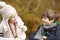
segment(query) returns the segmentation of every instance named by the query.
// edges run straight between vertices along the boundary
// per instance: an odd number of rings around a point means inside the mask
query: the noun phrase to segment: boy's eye
[[[53,20],[53,18],[49,18],[49,20]]]
[[[43,17],[45,19],[48,17]]]
[[[53,17],[49,17],[48,16],[49,20],[53,20]]]

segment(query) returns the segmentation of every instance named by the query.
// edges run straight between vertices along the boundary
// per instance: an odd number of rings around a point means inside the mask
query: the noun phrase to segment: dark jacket
[[[47,39],[45,40],[60,40],[60,24],[57,24],[57,25],[53,27],[48,29],[46,33]],[[29,36],[29,40],[42,40],[42,38],[44,30],[43,25],[41,26],[39,26],[37,31],[33,33],[30,35]]]
[[[58,25],[48,30],[47,35],[47,40],[60,40],[60,25]]]

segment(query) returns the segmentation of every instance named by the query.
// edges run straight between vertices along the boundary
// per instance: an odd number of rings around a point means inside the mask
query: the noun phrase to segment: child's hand
[[[47,37],[45,36],[43,36],[43,39],[47,39]]]

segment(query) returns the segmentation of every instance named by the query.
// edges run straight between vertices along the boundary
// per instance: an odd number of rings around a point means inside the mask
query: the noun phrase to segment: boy
[[[54,10],[46,10],[42,17],[42,19],[43,25],[39,26],[38,31],[37,29],[37,33],[36,31],[35,34],[33,38],[33,40],[60,40],[60,26],[58,22],[57,21],[58,17],[59,18],[58,12],[57,14]]]

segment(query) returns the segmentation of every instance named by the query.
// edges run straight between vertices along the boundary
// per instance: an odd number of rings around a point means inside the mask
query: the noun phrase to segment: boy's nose
[[[46,22],[44,18],[43,17],[42,21],[44,24]]]
[[[42,21],[44,21],[44,18],[42,18]]]

